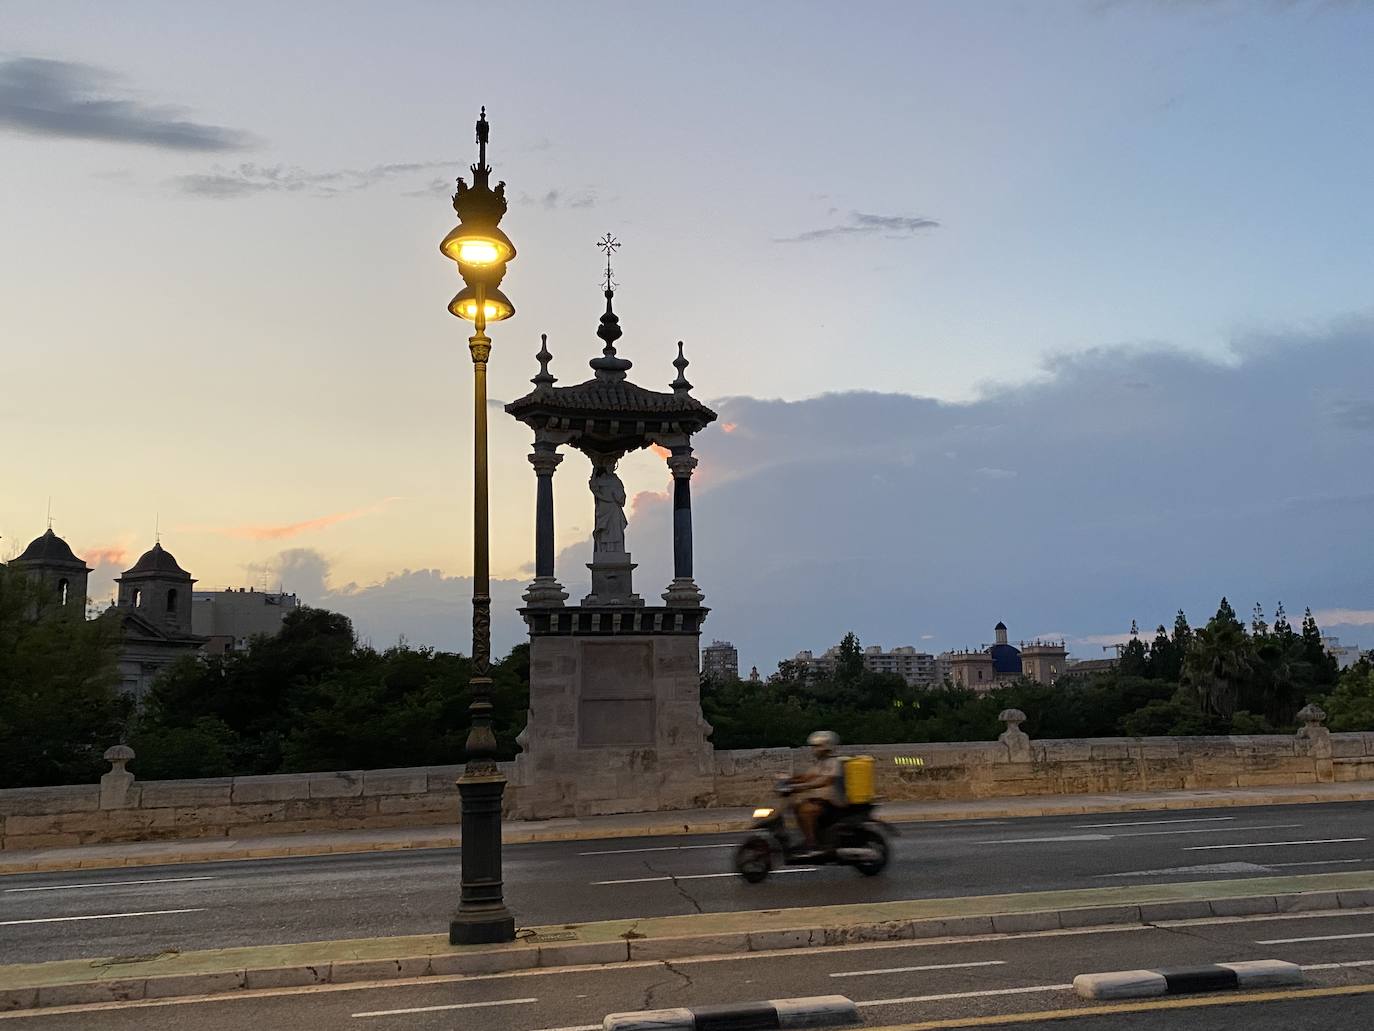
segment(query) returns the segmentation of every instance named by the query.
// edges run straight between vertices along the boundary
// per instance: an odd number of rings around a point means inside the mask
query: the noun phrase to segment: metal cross
[[[604,275],[604,288],[609,291],[617,284],[612,277],[612,255],[622,245],[608,232],[605,237],[597,241],[597,247],[605,252],[607,259],[606,271]]]

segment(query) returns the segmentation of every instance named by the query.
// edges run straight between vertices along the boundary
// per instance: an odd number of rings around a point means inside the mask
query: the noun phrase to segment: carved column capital
[[[675,452],[666,459],[669,468],[676,479],[690,479],[692,473],[698,464],[698,460],[692,455],[690,448],[679,452]]]
[[[534,451],[526,457],[534,469],[536,475],[542,477],[551,476],[562,461],[564,456],[552,447],[546,448],[536,445]]]

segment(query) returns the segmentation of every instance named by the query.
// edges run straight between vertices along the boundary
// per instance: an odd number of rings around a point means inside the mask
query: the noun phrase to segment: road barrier
[[[1298,965],[1282,961],[1262,960],[1159,970],[1132,970],[1078,975],[1072,983],[1078,996],[1091,999],[1119,999],[1210,992],[1241,988],[1255,988],[1302,985],[1303,971]]]
[[[652,1010],[608,1015],[603,1021],[603,1031],[777,1031],[783,1029],[855,1026],[861,1023],[856,1004],[844,996],[815,997],[699,1007]]]

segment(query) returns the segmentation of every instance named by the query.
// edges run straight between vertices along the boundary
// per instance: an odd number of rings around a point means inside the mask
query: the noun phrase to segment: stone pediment
[[[195,635],[179,633],[158,625],[135,611],[115,609],[121,624],[121,632],[125,642],[182,647],[199,647],[208,639]]]

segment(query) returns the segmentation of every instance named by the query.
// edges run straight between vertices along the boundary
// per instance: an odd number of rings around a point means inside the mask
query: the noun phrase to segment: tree
[[[1338,684],[1333,692],[1319,701],[1328,714],[1328,725],[1332,731],[1374,731],[1374,663],[1366,656],[1341,673]]]
[[[1194,633],[1192,643],[1184,658],[1182,680],[1195,694],[1204,712],[1227,719],[1235,712],[1240,690],[1251,675],[1254,660],[1251,644],[1227,599],[1223,597],[1216,614],[1205,626]]]
[[[1335,684],[1338,678],[1339,668],[1335,658],[1327,652],[1320,630],[1310,609],[1306,608],[1302,623],[1300,636],[1302,656],[1312,669],[1312,683],[1316,686],[1325,686]]]
[[[1264,612],[1260,603],[1256,602],[1253,609],[1251,623],[1251,635],[1253,639],[1257,640],[1269,636],[1269,627],[1265,620]]]
[[[20,570],[0,565],[0,788],[83,783],[92,782],[107,768],[101,759],[106,748],[120,741],[131,703],[117,691],[118,626],[113,619],[85,620],[49,603],[52,592]]]
[[[846,633],[839,645],[835,668],[836,679],[843,683],[856,683],[865,671],[864,659],[861,644],[856,634],[851,631]]]
[[[1145,646],[1139,638],[1137,623],[1133,620],[1131,626],[1130,640],[1122,650],[1118,665],[1120,672],[1126,676],[1144,677],[1148,675],[1148,658]]]
[[[1150,646],[1147,673],[1151,679],[1177,682],[1181,668],[1181,658],[1172,642],[1164,625],[1160,624],[1157,628],[1155,639]]]

